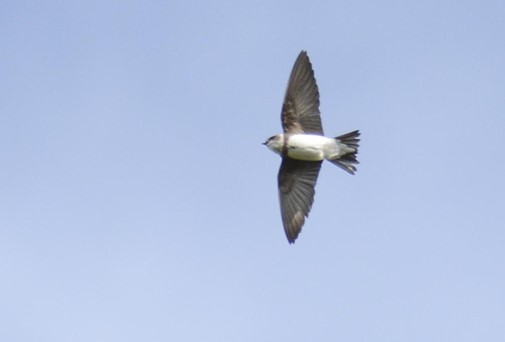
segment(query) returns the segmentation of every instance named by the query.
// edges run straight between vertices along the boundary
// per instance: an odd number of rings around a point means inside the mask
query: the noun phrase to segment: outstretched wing
[[[281,119],[284,133],[304,133],[319,134],[323,135],[323,131],[320,117],[319,106],[319,93],[312,66],[308,57],[306,51],[301,51],[293,67],[288,84],[281,115]]]
[[[279,193],[281,212],[284,229],[289,243],[294,243],[311,209],[315,193],[315,187],[322,161],[304,161],[291,159],[284,157],[278,175]]]

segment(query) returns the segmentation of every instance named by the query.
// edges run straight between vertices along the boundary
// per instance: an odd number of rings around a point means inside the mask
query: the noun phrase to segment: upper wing
[[[285,133],[310,133],[323,135],[323,131],[320,117],[319,106],[319,93],[311,63],[307,55],[306,51],[301,51],[293,67],[290,77],[283,105],[281,117],[283,129]]]
[[[285,232],[289,242],[294,243],[304,223],[305,217],[309,214],[314,199],[315,191],[315,187],[322,161],[317,162],[296,160],[288,158],[283,158],[278,177],[279,194],[282,219]]]

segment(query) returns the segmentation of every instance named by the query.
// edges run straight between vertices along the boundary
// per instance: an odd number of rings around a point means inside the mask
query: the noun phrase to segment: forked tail
[[[357,130],[352,132],[339,136],[335,138],[339,144],[346,145],[341,147],[343,147],[344,151],[349,151],[335,159],[329,161],[351,174],[355,174],[356,170],[355,164],[359,164],[357,157],[360,139],[359,138],[360,134],[359,130]]]

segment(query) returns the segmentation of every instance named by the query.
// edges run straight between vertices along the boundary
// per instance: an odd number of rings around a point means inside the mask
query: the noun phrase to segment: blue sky
[[[505,4],[501,1],[199,1],[4,1],[0,6],[0,165],[0,341],[503,341],[505,337],[505,157],[503,151],[505,144]],[[313,210],[295,246],[287,243],[282,227],[278,204],[276,177],[280,159],[260,144],[268,137],[281,131],[279,111],[292,64],[301,49],[308,50],[319,86],[323,124],[327,135],[338,135],[358,128],[363,132],[358,173],[352,177],[329,163],[322,166]]]

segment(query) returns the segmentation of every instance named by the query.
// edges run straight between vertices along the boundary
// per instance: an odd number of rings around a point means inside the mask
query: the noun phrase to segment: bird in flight
[[[319,93],[311,63],[306,51],[301,51],[294,64],[289,80],[282,108],[281,117],[283,133],[272,136],[264,143],[268,148],[282,157],[282,161],[278,174],[278,187],[282,220],[286,236],[290,244],[295,242],[310,211],[313,203],[317,179],[323,160],[327,160],[351,174],[356,171],[355,164],[359,163],[357,159],[360,132],[357,130],[334,138],[324,137],[319,108]]]

